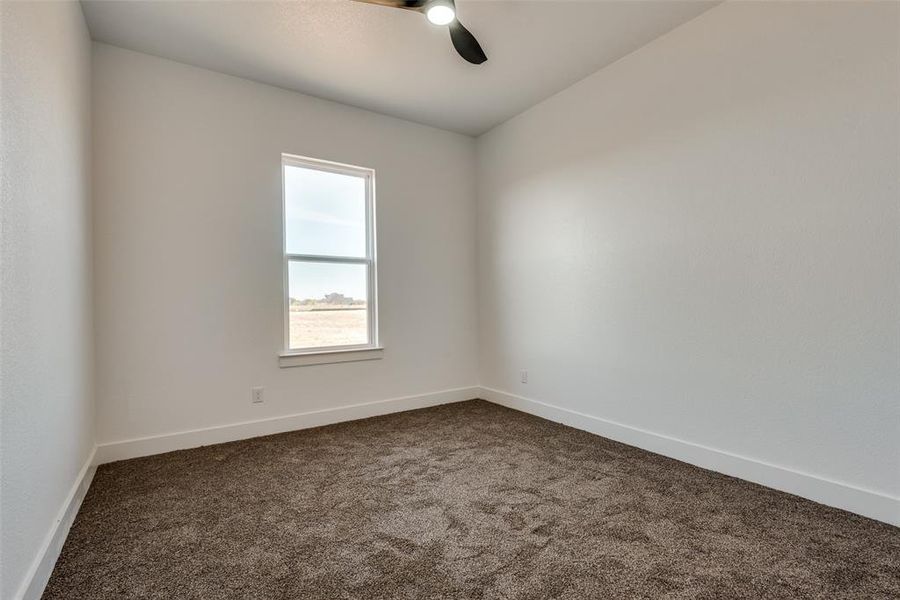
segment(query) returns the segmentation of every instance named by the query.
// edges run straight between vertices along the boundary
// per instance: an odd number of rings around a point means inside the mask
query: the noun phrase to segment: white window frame
[[[282,181],[282,243],[283,265],[283,309],[284,333],[281,366],[300,366],[325,362],[343,362],[381,358],[378,336],[377,276],[375,209],[375,173],[373,169],[282,153],[281,169]],[[366,256],[361,258],[311,254],[292,254],[287,251],[287,228],[284,172],[288,166],[310,169],[364,178],[366,195]],[[296,348],[290,348],[290,304],[289,269],[291,262],[308,262],[338,264],[361,264],[366,266],[367,278],[367,308],[368,344]],[[315,356],[334,355],[325,360],[316,360]]]

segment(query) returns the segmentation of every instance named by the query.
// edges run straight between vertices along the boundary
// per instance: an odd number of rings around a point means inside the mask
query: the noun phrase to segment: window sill
[[[379,347],[366,348],[309,352],[283,353],[279,357],[279,368],[285,368],[359,361],[376,360],[383,358],[383,348]]]

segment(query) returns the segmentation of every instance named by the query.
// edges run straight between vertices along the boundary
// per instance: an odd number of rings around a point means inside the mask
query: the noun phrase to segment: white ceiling
[[[573,1],[497,1],[457,0],[459,20],[476,36],[490,59],[480,67],[468,64],[455,53],[446,28],[433,26],[419,13],[343,0],[313,0],[286,2],[174,2],[152,1],[119,2],[88,0],[82,2],[92,36],[96,40],[466,134],[478,135],[716,5],[716,1],[681,0]]]

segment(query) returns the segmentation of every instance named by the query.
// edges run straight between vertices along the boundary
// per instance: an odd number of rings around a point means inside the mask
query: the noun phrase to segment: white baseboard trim
[[[101,444],[94,449],[83,466],[14,599],[19,600],[39,600],[49,579],[69,531],[93,478],[97,464],[177,450],[285,432],[477,398],[485,400],[701,467],[739,478],[888,523],[900,526],[900,498],[708,447],[490,388],[473,386],[333,408],[201,429]]]
[[[423,394],[357,404],[219,426],[99,444],[97,448],[97,465],[105,463],[190,448],[298,430],[443,404],[478,398],[482,388],[473,386],[445,390]]]
[[[900,498],[895,497],[806,473],[622,424],[557,406],[490,388],[481,387],[481,398],[500,405],[524,412],[707,469],[756,483],[830,506],[842,509],[894,525],[900,526]]]
[[[95,461],[96,447],[91,452],[81,469],[29,569],[19,590],[14,596],[14,600],[39,600],[44,591],[71,527],[94,476],[96,469]]]

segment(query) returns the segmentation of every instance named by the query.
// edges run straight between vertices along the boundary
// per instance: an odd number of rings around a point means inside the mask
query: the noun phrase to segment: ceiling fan
[[[459,21],[456,17],[456,9],[454,0],[354,0],[360,2],[414,11],[424,13],[429,21],[436,25],[448,25],[451,39],[453,45],[462,58],[473,64],[480,64],[486,61],[487,57],[476,39]]]

